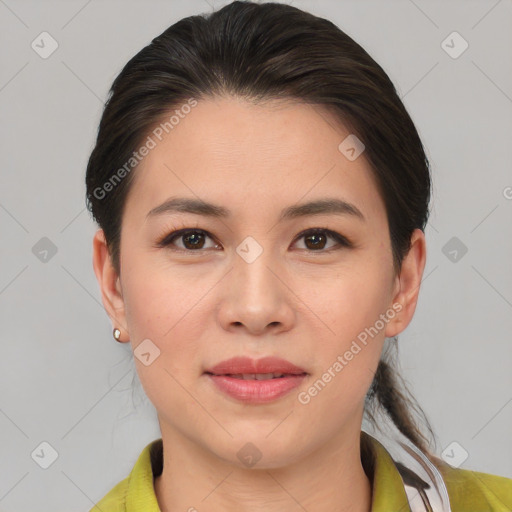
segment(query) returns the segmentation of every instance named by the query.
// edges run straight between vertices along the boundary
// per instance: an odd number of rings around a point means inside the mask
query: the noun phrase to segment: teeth
[[[266,380],[274,378],[280,377],[283,375],[281,374],[255,374],[255,377],[253,377],[257,380]]]
[[[240,379],[245,380],[267,380],[275,378],[283,377],[285,375],[282,373],[266,373],[264,374],[250,374],[232,375],[234,374],[228,375],[231,377]]]

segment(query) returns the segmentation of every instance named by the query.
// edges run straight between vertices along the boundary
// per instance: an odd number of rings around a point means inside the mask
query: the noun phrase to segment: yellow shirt
[[[512,479],[499,476],[452,467],[440,459],[430,459],[442,476],[449,496],[451,512],[512,512]],[[148,444],[142,451],[129,476],[120,482],[105,495],[89,512],[160,512],[153,485],[153,478],[161,473],[162,463],[162,439],[157,439]],[[389,453],[379,441],[365,432],[361,430],[361,446],[369,446],[371,451],[369,465],[364,464],[372,485],[372,512],[412,512],[404,487],[404,482],[398,469]]]

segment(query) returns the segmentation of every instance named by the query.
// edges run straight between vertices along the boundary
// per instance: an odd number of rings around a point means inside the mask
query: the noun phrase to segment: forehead
[[[136,169],[131,191],[127,200],[126,213],[139,218],[145,217],[150,210],[172,196],[185,196],[227,206],[239,217],[277,210],[294,203],[326,197],[338,197],[354,204],[369,217],[381,217],[385,215],[384,206],[376,188],[369,164],[363,154],[352,162],[340,151],[339,146],[350,133],[333,114],[323,107],[292,101],[271,101],[260,105],[232,97],[201,100],[193,107],[173,118],[173,123],[164,124],[179,106],[163,118],[147,135],[152,147]]]

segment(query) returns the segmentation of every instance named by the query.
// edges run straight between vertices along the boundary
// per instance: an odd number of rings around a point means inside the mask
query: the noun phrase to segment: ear
[[[95,234],[93,241],[93,268],[101,290],[103,304],[114,326],[121,330],[121,336],[119,341],[128,341],[129,339],[125,314],[125,307],[120,283],[120,279],[112,265],[111,260],[103,230],[99,229]]]
[[[426,244],[424,232],[419,229],[415,229],[411,236],[411,246],[408,254],[404,257],[400,273],[396,278],[394,295],[392,303],[396,305],[394,309],[397,313],[394,318],[389,321],[386,327],[385,334],[386,337],[394,337],[405,329],[412,319],[416,308],[420,287],[422,277],[426,261]],[[401,304],[401,309],[398,310],[397,304]]]

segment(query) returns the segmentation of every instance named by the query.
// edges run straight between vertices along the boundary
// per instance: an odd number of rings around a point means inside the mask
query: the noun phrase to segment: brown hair
[[[220,95],[233,95],[255,102],[277,99],[295,99],[305,103],[327,107],[365,146],[364,155],[370,164],[376,184],[386,206],[395,274],[399,273],[403,259],[409,250],[412,232],[416,228],[424,230],[428,218],[431,187],[430,166],[417,131],[387,74],[360,45],[330,21],[285,4],[234,1],[216,12],[184,18],[171,26],[129,60],[114,81],[100,123],[96,143],[89,159],[86,173],[87,207],[105,234],[113,266],[120,276],[120,236],[124,205],[135,173],[126,167],[126,162],[133,162],[133,156],[151,131],[171,110],[190,101]],[[367,396],[365,411],[375,425],[375,417],[371,411],[377,401],[399,430],[421,449],[427,453],[429,440],[423,433],[414,413],[419,413],[429,432],[433,433],[426,417],[392,367],[392,363],[382,358]]]

